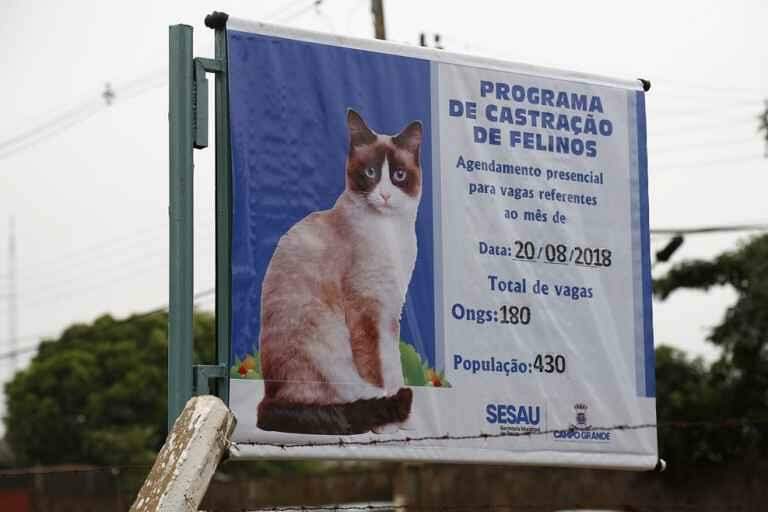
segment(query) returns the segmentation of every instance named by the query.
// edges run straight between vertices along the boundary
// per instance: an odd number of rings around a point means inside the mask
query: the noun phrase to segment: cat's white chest
[[[386,217],[382,216],[373,219],[365,225],[361,231],[361,245],[356,252],[363,258],[357,263],[365,266],[369,275],[386,289],[396,288],[400,302],[403,298],[412,274],[417,253],[417,244],[413,221],[407,221],[397,217]]]

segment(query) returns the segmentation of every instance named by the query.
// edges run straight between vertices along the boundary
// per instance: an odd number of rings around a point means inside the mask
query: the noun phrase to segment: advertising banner
[[[227,29],[233,193],[230,406],[238,418],[234,452],[241,457],[358,458],[590,466],[649,469],[657,463],[653,344],[651,314],[644,94],[640,83],[535,67],[375,41],[347,39],[230,18]]]

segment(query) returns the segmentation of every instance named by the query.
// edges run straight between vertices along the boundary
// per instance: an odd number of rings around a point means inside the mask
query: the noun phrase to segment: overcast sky
[[[56,335],[71,322],[88,322],[107,312],[120,317],[167,303],[167,199],[168,195],[167,90],[168,24],[183,23],[194,25],[196,56],[213,56],[213,33],[202,25],[205,14],[218,9],[234,16],[359,37],[373,36],[368,0],[325,0],[315,9],[313,0],[71,2],[4,0],[0,3],[0,113],[0,352],[8,351],[8,219],[15,217],[18,252],[18,347],[35,346],[41,335]],[[647,77],[654,85],[647,98],[651,227],[659,228],[768,222],[768,166],[756,119],[768,94],[768,47],[765,43],[766,1],[648,1],[465,2],[384,0],[388,38],[415,45],[421,31],[441,34],[445,49],[624,78]],[[730,289],[714,289],[707,293],[681,292],[654,306],[655,342],[672,344],[711,360],[717,353],[704,339],[736,297]],[[196,291],[213,287],[212,177],[213,148],[196,152]],[[690,236],[672,261],[698,257],[708,258],[734,247],[746,235]],[[117,96],[109,108],[100,97],[108,81]],[[32,133],[21,145],[5,145],[6,140]],[[6,380],[10,368],[0,359],[0,380]],[[662,236],[652,238],[655,250],[667,242]],[[212,307],[213,296],[200,301],[201,307]],[[653,271],[657,276],[666,269],[662,264]],[[18,360],[24,366],[31,353]]]

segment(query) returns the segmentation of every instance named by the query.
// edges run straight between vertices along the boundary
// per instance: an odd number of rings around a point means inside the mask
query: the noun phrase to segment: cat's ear
[[[376,134],[370,130],[361,116],[355,111],[351,109],[347,109],[347,121],[351,147],[366,145],[375,142],[376,138]]]
[[[413,121],[401,131],[398,135],[393,138],[393,141],[396,145],[404,148],[411,152],[416,153],[421,145],[422,139],[422,123],[419,121]]]

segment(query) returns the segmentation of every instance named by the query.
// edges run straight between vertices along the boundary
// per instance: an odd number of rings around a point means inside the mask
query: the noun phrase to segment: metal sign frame
[[[169,259],[168,374],[168,424],[169,430],[189,399],[194,395],[213,394],[228,403],[229,390],[228,371],[230,344],[230,293],[231,273],[230,264],[231,230],[231,164],[229,126],[226,23],[228,14],[215,12],[205,18],[206,26],[215,30],[215,59],[193,57],[193,28],[188,25],[174,25],[169,28]],[[193,195],[194,150],[208,147],[208,88],[207,73],[215,74],[215,184],[216,290],[215,314],[216,328],[216,363],[211,365],[193,365],[194,262]]]

